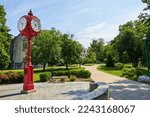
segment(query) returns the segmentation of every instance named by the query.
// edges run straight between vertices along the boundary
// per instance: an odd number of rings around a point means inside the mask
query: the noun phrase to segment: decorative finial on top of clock
[[[33,16],[33,15],[31,8],[28,14],[28,15]]]

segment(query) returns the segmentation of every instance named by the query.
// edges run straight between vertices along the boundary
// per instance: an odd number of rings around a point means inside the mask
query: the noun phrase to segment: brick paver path
[[[95,66],[83,66],[92,73],[91,78],[97,82],[104,82],[108,83],[108,84],[110,87],[110,96],[113,98],[111,99],[118,100],[150,100],[150,85],[144,84],[139,82],[133,81],[120,77],[119,77],[102,72],[97,70],[98,65],[93,65]]]
[[[89,82],[70,82],[66,83],[35,83],[35,86],[36,92],[28,94],[28,95],[19,93],[22,91],[23,84],[16,84],[4,85],[0,85],[0,100],[67,100],[77,98],[80,96],[85,94],[89,92]]]

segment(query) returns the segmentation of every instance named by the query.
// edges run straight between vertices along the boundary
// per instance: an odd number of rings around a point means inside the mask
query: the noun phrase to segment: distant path
[[[110,96],[115,100],[150,100],[150,85],[145,84],[134,81],[129,80],[121,77],[119,77],[102,72],[98,70],[97,69],[98,65],[93,65],[95,66],[83,66],[87,69],[85,70],[89,70],[92,73],[91,78],[97,82],[105,82],[109,84],[110,88]]]

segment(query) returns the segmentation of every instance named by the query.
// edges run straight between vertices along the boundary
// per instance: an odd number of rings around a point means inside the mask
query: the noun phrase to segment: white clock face
[[[35,18],[33,18],[31,22],[32,29],[37,32],[39,32],[41,29],[41,24],[39,19]]]
[[[25,17],[24,17],[20,18],[20,19],[18,23],[18,30],[20,31],[24,30],[27,24],[27,21]]]

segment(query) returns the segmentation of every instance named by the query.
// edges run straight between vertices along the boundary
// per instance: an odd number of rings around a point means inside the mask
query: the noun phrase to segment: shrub
[[[53,74],[51,75],[56,76],[68,76],[70,78],[71,75],[73,75],[79,78],[88,78],[92,75],[91,74],[90,72],[83,69],[73,69],[69,70],[57,71],[53,71]]]
[[[124,68],[133,68],[132,65],[125,65]]]
[[[77,78],[90,78],[91,74],[89,71],[85,70],[81,70],[76,73]]]
[[[41,82],[45,82],[49,80],[51,77],[51,73],[49,72],[45,73],[42,73],[38,76],[40,76],[40,80]]]
[[[133,77],[135,74],[135,68],[123,68],[122,72],[122,76]]]
[[[114,63],[112,58],[110,54],[109,56],[108,54],[106,62],[106,67],[114,67]]]
[[[146,69],[138,68],[136,68],[135,71],[135,75],[138,77],[142,75],[146,75],[147,71]]]
[[[123,69],[124,68],[124,64],[120,63],[116,63],[116,67],[119,69]]]
[[[53,74],[51,75],[56,76],[66,76],[66,74],[69,78],[70,76],[70,71],[68,70],[64,71],[53,71]]]
[[[23,81],[23,72],[7,72],[2,74],[1,72],[0,77],[0,83],[2,84],[15,83],[22,83]]]
[[[77,80],[76,79],[75,77],[72,77],[68,80],[73,81]]]

